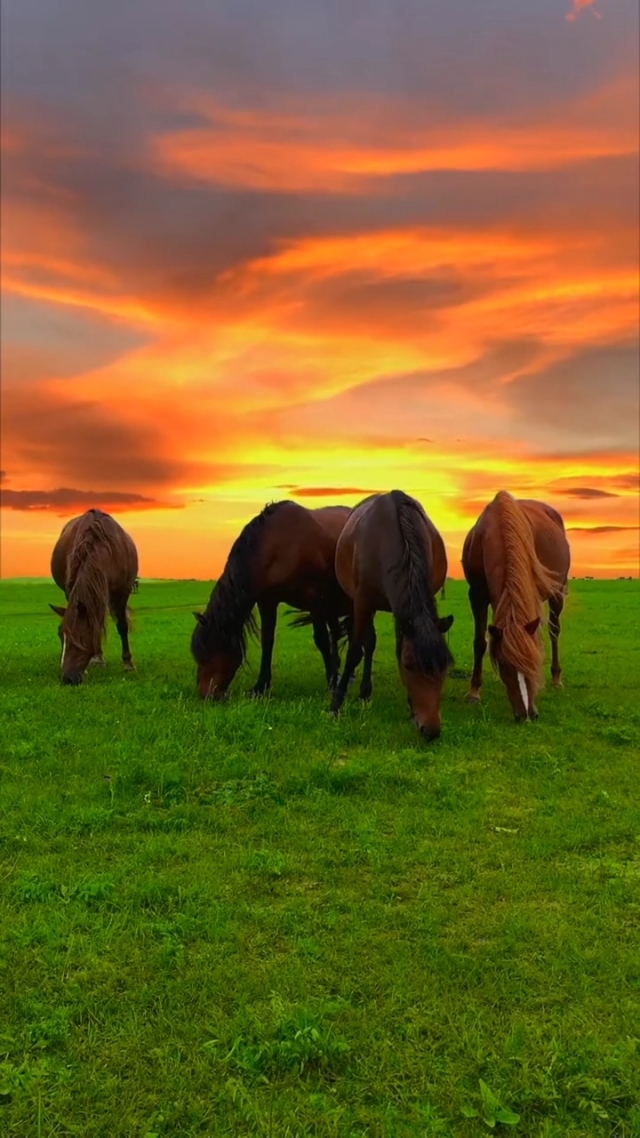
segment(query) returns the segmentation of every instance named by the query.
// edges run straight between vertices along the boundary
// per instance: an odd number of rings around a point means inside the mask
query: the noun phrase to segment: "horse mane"
[[[96,651],[100,650],[105,633],[109,606],[109,587],[107,574],[99,556],[106,549],[110,554],[113,550],[112,537],[104,525],[103,516],[99,511],[90,510],[80,519],[67,561],[66,572],[66,585],[68,621],[68,635],[73,641],[77,622],[80,617],[85,621],[90,641]]]
[[[438,614],[431,583],[432,569],[430,545],[425,551],[424,534],[425,517],[419,503],[401,491],[395,490],[390,493],[396,509],[403,548],[402,559],[396,571],[404,586],[404,603],[399,613],[394,613],[398,648],[402,636],[406,635],[413,643],[416,661],[421,671],[427,674],[443,676],[454,661],[447,644],[437,626]]]
[[[494,611],[494,621],[501,631],[501,650],[505,660],[522,673],[539,689],[543,682],[542,672],[544,653],[540,627],[533,636],[524,627],[538,617],[543,622],[543,602],[558,590],[559,584],[553,575],[542,566],[536,554],[532,527],[518,502],[507,491],[500,491],[494,500],[498,515],[504,555],[504,583],[501,595]],[[496,651],[498,647],[490,638],[490,654],[493,665],[497,668]]]
[[[197,663],[207,663],[216,649],[224,652],[240,650],[243,662],[246,660],[248,635],[256,634],[257,626],[253,612],[255,596],[252,574],[253,566],[267,523],[281,506],[289,504],[287,500],[270,503],[244,527],[231,549],[222,574],[214,586],[205,612],[195,628],[192,639],[192,651]]]

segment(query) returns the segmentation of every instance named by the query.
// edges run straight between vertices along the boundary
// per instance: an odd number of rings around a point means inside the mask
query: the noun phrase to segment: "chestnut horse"
[[[344,700],[350,680],[364,653],[365,661],[359,697],[366,700],[372,693],[372,662],[376,644],[374,617],[377,611],[392,612],[395,619],[397,657],[401,678],[408,692],[408,700],[414,722],[422,734],[433,740],[441,733],[440,703],[444,679],[453,660],[444,637],[453,623],[453,616],[439,619],[434,598],[446,581],[447,559],[443,540],[419,502],[399,490],[370,496],[353,510],[338,540],[336,550],[336,575],[341,586],[354,603],[354,617],[344,669],[333,698],[333,712],[337,714]]]
[[[334,562],[336,541],[350,512],[348,507],[336,506],[310,510],[292,501],[280,501],[269,505],[245,527],[231,549],[224,571],[214,587],[205,614],[194,613],[197,623],[192,638],[192,652],[197,664],[198,693],[204,698],[223,699],[237,671],[246,658],[247,633],[255,630],[253,611],[256,604],[260,615],[262,655],[259,675],[252,693],[257,696],[265,694],[272,685],[271,669],[278,605],[284,603],[303,613],[293,623],[297,625],[312,624],[315,643],[323,658],[328,685],[333,689],[339,674],[339,645],[351,607],[336,580]]]
[[[540,629],[545,601],[549,602],[549,628],[552,651],[551,673],[554,686],[562,687],[558,641],[570,562],[570,551],[562,518],[556,510],[540,501],[516,500],[506,491],[500,491],[485,509],[465,540],[461,562],[469,588],[469,598],[475,621],[474,668],[468,699],[472,702],[480,701],[489,603],[493,610],[494,624],[488,625],[491,659],[506,688],[516,721],[537,719],[536,696],[543,683],[542,672],[544,653]]]
[[[97,509],[92,509],[65,525],[54,548],[51,561],[51,570],[54,581],[64,592],[67,599],[67,607],[49,606],[63,620],[58,630],[62,645],[61,667],[63,684],[79,685],[90,662],[105,666],[102,652],[108,611],[115,618],[122,645],[122,658],[126,670],[134,670],[128,639],[129,623],[127,603],[138,574],[138,555],[133,540],[111,516]]]

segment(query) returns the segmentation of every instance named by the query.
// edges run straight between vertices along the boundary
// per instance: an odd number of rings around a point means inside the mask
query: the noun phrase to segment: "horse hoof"
[[[136,670],[135,666],[133,661],[124,661],[123,664],[124,670],[128,672],[135,672]]]
[[[554,678],[552,681],[552,686],[557,689],[562,689],[564,686],[562,680],[559,678]]]
[[[258,699],[263,698],[269,693],[269,688],[260,686],[261,687],[256,686],[250,690],[250,694],[251,698]]]
[[[480,694],[476,692],[470,691],[466,697],[466,702],[471,703],[481,703],[481,698]]]

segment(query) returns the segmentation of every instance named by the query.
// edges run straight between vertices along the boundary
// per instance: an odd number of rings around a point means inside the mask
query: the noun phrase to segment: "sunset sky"
[[[556,505],[570,530],[574,575],[612,576],[638,573],[638,0],[231,0],[114,0],[109,4],[62,0],[4,0],[2,23],[2,576],[48,574],[51,549],[65,520],[95,504],[114,514],[138,542],[142,576],[210,577],[218,573],[239,530],[269,500],[291,497],[309,506],[356,502],[370,491],[400,488],[419,498],[446,538],[451,576],[460,576],[461,542],[483,506],[501,488]]]

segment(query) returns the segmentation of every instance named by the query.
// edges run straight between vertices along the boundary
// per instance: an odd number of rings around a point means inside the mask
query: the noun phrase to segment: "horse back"
[[[104,568],[107,576],[110,592],[130,592],[138,575],[138,556],[136,547],[130,535],[109,515],[97,509],[93,509],[67,522],[63,528],[52,553],[51,566],[52,577],[60,589],[67,593],[67,569],[70,556],[76,544],[87,530],[94,531],[96,544],[100,546]]]
[[[493,603],[499,598],[503,585],[504,568],[502,546],[499,536],[498,512],[494,502],[490,502],[485,508],[465,539],[462,557],[462,565],[466,580],[471,586],[480,585],[488,591]],[[517,500],[531,527],[536,555],[542,566],[556,576],[563,587],[567,579],[570,563],[570,551],[561,515],[554,508],[536,500]]]
[[[519,504],[530,522],[533,532],[536,555],[543,566],[556,576],[562,586],[567,582],[570,565],[570,549],[561,515],[553,508],[542,502],[534,500],[519,500]]]
[[[341,587],[353,598],[357,592],[366,593],[371,602],[382,611],[393,611],[393,584],[404,555],[404,545],[399,523],[397,503],[392,493],[371,496],[360,503],[351,513],[338,540],[336,551],[336,570]],[[425,561],[430,566],[433,595],[445,584],[447,570],[447,558],[443,538],[418,501],[403,495],[415,512],[424,548]]]
[[[285,502],[273,515],[267,528],[258,554],[255,573],[258,594],[270,591],[287,594],[288,590],[303,592],[318,580],[334,577],[334,560],[338,529],[337,518],[329,516],[329,508],[322,520],[314,516],[321,512],[307,509],[293,502]]]

